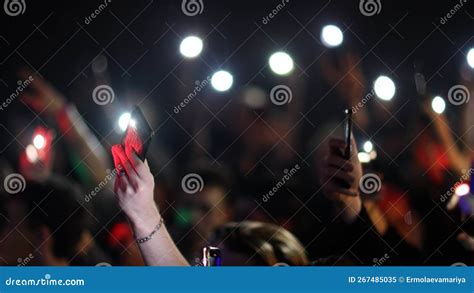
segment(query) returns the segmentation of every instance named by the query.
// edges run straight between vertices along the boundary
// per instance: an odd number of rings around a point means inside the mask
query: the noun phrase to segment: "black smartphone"
[[[208,246],[207,246],[203,248],[203,266],[221,266],[222,262],[220,249],[216,247]]]
[[[347,160],[350,160],[352,151],[351,137],[352,135],[352,113],[351,109],[346,109],[345,112],[345,137],[346,147],[344,151],[343,157]]]
[[[352,130],[352,113],[351,109],[345,109],[344,114],[345,112],[344,131],[345,148],[343,151],[339,150],[338,150],[337,154],[346,160],[350,160],[352,153],[352,146],[351,142]],[[337,178],[333,179],[342,187],[347,189],[351,187],[349,183],[344,180]]]
[[[144,161],[152,138],[154,134],[153,130],[139,107],[135,106],[131,114],[130,121],[122,141],[122,144],[128,156],[131,152],[135,152],[142,161]]]

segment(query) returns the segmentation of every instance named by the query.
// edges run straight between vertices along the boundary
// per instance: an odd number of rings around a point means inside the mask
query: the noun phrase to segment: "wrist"
[[[157,208],[153,206],[154,208],[144,213],[133,215],[128,215],[131,224],[136,237],[139,238],[143,237],[149,234],[156,226],[160,222],[161,218]]]

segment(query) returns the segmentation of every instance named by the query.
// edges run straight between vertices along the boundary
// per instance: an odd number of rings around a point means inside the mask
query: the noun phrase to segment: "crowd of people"
[[[24,105],[42,117],[47,125],[39,130],[47,142],[35,151],[20,143],[15,154],[2,154],[0,169],[4,184],[0,199],[0,265],[142,265],[175,266],[202,265],[202,248],[209,246],[218,247],[222,255],[222,265],[238,266],[381,265],[473,265],[474,248],[473,201],[469,194],[460,194],[454,191],[461,183],[469,183],[472,173],[474,139],[470,117],[474,103],[466,103],[461,110],[463,135],[457,136],[445,114],[435,113],[428,104],[420,106],[416,125],[409,126],[415,134],[409,145],[387,127],[373,143],[378,153],[369,163],[359,161],[359,149],[366,134],[378,132],[387,120],[383,104],[366,96],[367,87],[354,55],[347,54],[336,71],[324,58],[320,61],[325,82],[336,89],[341,108],[323,110],[329,114],[314,127],[312,138],[303,137],[292,130],[298,125],[298,107],[276,108],[268,102],[268,93],[258,87],[244,88],[235,96],[239,103],[223,118],[224,128],[213,124],[192,138],[184,156],[173,159],[181,151],[172,144],[187,138],[169,132],[171,147],[166,149],[154,139],[144,162],[133,153],[126,152],[120,143],[112,146],[99,139],[72,102],[39,75],[23,70],[19,78],[33,80],[19,98]],[[349,159],[341,155],[347,146],[343,136],[343,106],[352,107],[354,128]],[[25,180],[13,194],[5,180],[12,174],[20,174]],[[197,176],[197,188],[190,193],[183,180],[189,174]],[[364,174],[375,175],[375,189],[368,193]],[[474,77],[472,70],[462,82],[473,91]],[[193,113],[186,113],[184,119],[192,120]]]

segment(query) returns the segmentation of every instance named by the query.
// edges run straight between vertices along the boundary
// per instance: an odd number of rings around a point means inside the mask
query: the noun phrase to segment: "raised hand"
[[[346,221],[353,221],[359,213],[361,209],[361,200],[359,194],[359,182],[362,176],[362,167],[359,161],[357,148],[355,140],[352,138],[351,142],[352,146],[351,156],[350,160],[344,159],[341,155],[346,145],[344,141],[340,139],[331,139],[328,144],[328,149],[322,163],[319,171],[320,177],[320,182],[324,194],[330,199],[335,201],[337,208],[340,208]]]

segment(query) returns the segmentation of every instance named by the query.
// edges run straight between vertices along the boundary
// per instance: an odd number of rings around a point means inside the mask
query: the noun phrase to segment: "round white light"
[[[445,100],[441,97],[439,96],[435,96],[437,97],[433,98],[431,105],[434,112],[439,113],[437,114],[441,114],[445,111],[446,105]]]
[[[470,67],[474,69],[474,48],[471,48],[468,53],[467,56],[467,61]]]
[[[385,101],[389,101],[394,97],[396,89],[394,83],[389,77],[385,76],[379,76],[374,83],[374,90],[377,96],[381,99]]]
[[[343,34],[341,30],[337,26],[333,25],[326,25],[328,26],[324,26],[321,32],[321,40],[324,46],[329,47],[329,48],[336,47],[342,44],[343,40]]]
[[[470,193],[470,187],[467,183],[463,183],[459,185],[455,188],[455,194],[458,196],[464,196]]]
[[[182,40],[181,44],[180,45],[180,52],[184,57],[191,58],[197,57],[201,52],[203,48],[203,43],[201,39],[195,36],[189,36]]]
[[[233,81],[233,77],[229,72],[225,71],[219,71],[215,73],[214,73],[211,79],[211,83],[214,89],[220,92],[223,92],[228,90],[232,87]]]
[[[38,152],[36,147],[31,144],[29,144],[26,148],[25,150],[27,159],[30,163],[34,163],[38,161],[38,156],[39,158]]]
[[[358,154],[358,158],[361,163],[369,163],[371,160],[370,155],[367,153],[363,152],[359,152]]]
[[[40,134],[37,134],[33,139],[33,143],[34,147],[39,150],[40,149],[44,148],[46,144],[46,140],[44,136]]]
[[[123,113],[119,118],[118,123],[118,127],[119,125],[120,130],[125,131],[130,123],[131,123],[131,114],[127,112],[128,113]]]
[[[373,143],[370,141],[366,141],[363,146],[363,148],[366,153],[370,153],[373,149]]]
[[[277,74],[280,75],[285,75],[289,73],[293,70],[294,66],[293,60],[290,55],[284,52],[279,52],[272,54],[269,59],[269,65],[272,71]]]

